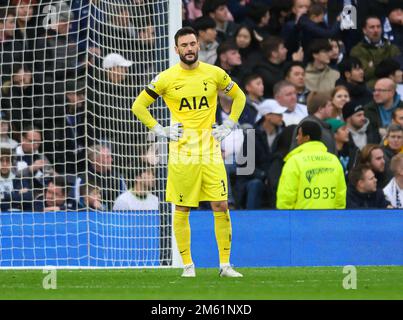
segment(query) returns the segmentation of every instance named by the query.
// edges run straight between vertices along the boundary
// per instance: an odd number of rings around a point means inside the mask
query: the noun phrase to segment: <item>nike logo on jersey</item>
[[[178,90],[182,88],[183,87],[185,86],[183,85],[181,86],[179,86],[175,87],[175,90]]]
[[[228,194],[226,193],[221,193],[221,196],[226,196]]]

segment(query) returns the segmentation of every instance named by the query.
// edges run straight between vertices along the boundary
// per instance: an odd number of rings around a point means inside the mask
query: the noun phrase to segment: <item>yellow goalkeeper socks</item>
[[[173,224],[174,232],[178,248],[182,258],[184,265],[192,264],[190,241],[190,229],[189,216],[190,212],[184,212],[176,210],[174,214],[174,220]]]
[[[219,254],[220,265],[229,265],[230,253],[231,249],[232,233],[231,222],[230,217],[228,209],[226,212],[214,212],[215,229],[215,233]]]

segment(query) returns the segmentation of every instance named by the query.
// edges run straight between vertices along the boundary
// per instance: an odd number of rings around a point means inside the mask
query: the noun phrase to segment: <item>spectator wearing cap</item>
[[[360,104],[364,105],[368,103],[372,100],[372,93],[367,86],[364,80],[364,70],[361,62],[358,58],[352,57],[348,57],[343,60],[339,65],[340,75],[340,79],[336,81],[336,85],[341,85],[345,86],[348,90],[350,95],[351,100],[355,102],[358,106]]]
[[[342,112],[344,121],[347,123],[347,127],[349,131],[350,139],[360,150],[369,143],[376,144],[381,142],[381,138],[377,129],[373,126],[371,126],[370,122],[365,116],[364,109],[363,105],[359,104],[354,101],[351,101],[346,103],[343,107]]]
[[[238,175],[236,182],[236,197],[238,200],[238,207],[246,209],[258,209],[262,207],[263,198],[268,199],[267,205],[273,208],[275,195],[269,185],[269,172],[271,156],[275,147],[277,137],[281,132],[284,125],[282,119],[284,113],[287,109],[281,106],[273,99],[267,99],[260,104],[259,111],[260,118],[254,127],[255,131],[254,148],[252,154],[247,151],[249,140],[246,136],[244,140],[243,151],[247,157],[247,162],[239,167],[249,166],[255,160],[255,168],[252,174],[248,175]]]
[[[132,66],[133,62],[125,59],[122,55],[115,53],[110,53],[103,58],[102,67],[107,72],[108,80],[114,83],[122,83],[125,79],[129,69],[128,68]]]
[[[400,96],[396,92],[396,83],[392,79],[386,78],[382,78],[377,80],[374,87],[373,96],[373,101],[372,101],[364,107],[365,114],[368,119],[373,126],[378,129],[383,138],[386,133],[386,128],[391,124],[392,120],[392,114],[395,109],[403,106],[403,101],[400,100]]]
[[[145,164],[141,164],[139,168],[136,171],[134,184],[133,188],[130,189],[118,196],[113,205],[113,210],[159,210],[159,201],[158,197],[152,194],[152,190],[154,189],[156,181],[153,168],[148,167],[144,167]]]
[[[346,209],[379,209],[392,208],[390,202],[386,200],[385,196],[381,188],[378,187],[377,183],[377,179],[374,173],[368,165],[361,164],[353,168],[349,175],[349,182],[346,200]]]
[[[399,63],[395,60],[391,58],[387,58],[389,59],[382,60],[379,64],[375,69],[375,74],[376,78],[380,79],[381,78],[388,78],[394,81],[396,85],[396,93],[400,96],[400,100],[403,100],[403,85],[402,80],[403,72]]]
[[[391,204],[395,208],[403,208],[403,154],[399,153],[392,158],[391,163],[391,170],[393,173],[393,177],[391,180],[383,190],[384,194],[386,198]]]
[[[333,107],[331,100],[330,94],[326,93],[315,92],[311,92],[308,97],[308,105],[307,107],[309,115],[300,121],[300,124],[306,121],[309,121],[317,123],[321,129],[321,138],[326,147],[328,152],[335,154],[337,154],[334,138],[329,124],[325,122],[326,119],[331,118]],[[296,138],[298,133],[295,129],[291,149],[293,149],[297,146],[297,142]]]
[[[245,106],[239,119],[238,122],[240,125],[247,124],[253,126],[257,121],[259,105],[262,101],[264,90],[263,80],[257,73],[252,73],[245,76],[243,80],[243,84],[244,90],[246,94],[246,101]]]
[[[215,21],[211,17],[205,16],[198,18],[194,20],[192,25],[198,34],[198,38],[200,46],[199,56],[199,60],[210,64],[214,65],[217,59],[217,49],[219,45],[216,40],[217,34]]]
[[[220,43],[224,42],[224,41],[233,37],[237,28],[237,24],[233,20],[231,13],[228,8],[227,4],[228,0],[205,0],[202,9],[203,16],[209,16],[216,21],[217,41]]]
[[[89,113],[93,118],[90,128],[99,128],[94,133],[97,141],[102,141],[113,144],[117,147],[116,152],[117,155],[115,161],[120,164],[126,163],[128,171],[132,160],[134,162],[134,152],[133,145],[136,144],[138,132],[137,126],[139,125],[137,121],[127,120],[132,118],[130,107],[133,102],[133,96],[136,96],[136,90],[144,85],[145,78],[140,80],[139,78],[135,81],[137,74],[133,74],[133,62],[127,59],[120,54],[116,53],[109,53],[103,58],[101,72],[95,68],[89,69],[89,74],[94,76],[87,77],[87,101],[92,102],[88,106]],[[114,124],[113,131],[105,124],[110,123]],[[144,76],[149,77],[153,75],[140,73],[140,77]]]
[[[306,105],[301,104],[297,102],[297,94],[295,86],[291,83],[287,81],[281,81],[276,83],[273,89],[274,97],[277,102],[282,106],[287,108],[286,112],[283,115],[283,120],[286,126],[294,124],[298,124],[302,119],[308,116],[307,108]]]
[[[339,160],[334,154],[327,152],[327,148],[321,140],[321,134],[322,130],[320,126],[317,122],[309,121],[303,121],[297,128],[297,139],[298,147],[293,150],[286,156],[277,191],[277,208],[289,210],[298,209],[344,209],[346,204],[346,185],[342,166]]]
[[[271,36],[264,40],[261,44],[264,57],[264,60],[260,62],[254,67],[254,71],[259,74],[260,74],[263,80],[265,88],[264,95],[265,98],[273,98],[273,89],[275,84],[280,81],[284,78],[284,73],[286,65],[285,62],[287,58],[287,50],[284,45],[284,41],[282,38]]]
[[[330,52],[332,48],[328,40],[326,39],[314,39],[310,45],[308,53],[308,62],[307,66],[305,70],[305,80],[306,86],[310,91],[323,92],[329,92],[333,90],[335,86],[336,81],[339,79],[340,75],[339,71],[334,70],[329,67],[330,61]]]
[[[369,15],[371,16],[367,16],[363,24],[362,31],[364,35],[364,39],[351,49],[350,55],[359,59],[363,66],[365,73],[365,79],[369,88],[373,88],[376,80],[375,73],[375,69],[381,61],[387,58],[392,58],[398,56],[400,52],[399,48],[389,42],[389,41],[382,38],[383,29],[380,17]]]
[[[347,125],[344,121],[336,118],[331,118],[324,121],[329,124],[334,135],[335,143],[336,145],[337,155],[343,167],[344,174],[347,181],[348,174],[351,169],[355,166],[358,161],[359,149],[355,146],[354,142],[350,141],[349,133]]]

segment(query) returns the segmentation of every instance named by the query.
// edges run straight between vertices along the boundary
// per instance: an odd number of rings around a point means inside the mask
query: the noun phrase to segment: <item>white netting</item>
[[[60,1],[11,0],[0,9],[1,118],[0,235],[0,266],[40,266],[44,265],[77,266],[154,266],[171,264],[170,205],[164,202],[166,163],[154,153],[155,146],[148,138],[148,130],[135,118],[130,109],[135,97],[154,76],[169,66],[169,15],[173,12],[181,19],[181,0],[167,0],[82,0]],[[153,114],[163,126],[170,120],[166,109],[159,100],[152,109]]]

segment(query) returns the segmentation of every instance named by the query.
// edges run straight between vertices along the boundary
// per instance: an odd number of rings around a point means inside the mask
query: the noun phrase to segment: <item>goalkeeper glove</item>
[[[235,122],[230,119],[225,119],[222,124],[218,126],[217,125],[213,125],[213,127],[212,134],[215,139],[220,142],[227,136],[229,135],[236,124]]]
[[[151,130],[159,137],[164,137],[174,141],[177,141],[182,137],[183,133],[183,126],[181,123],[177,123],[170,126],[168,126],[164,127],[159,124],[156,124]]]

